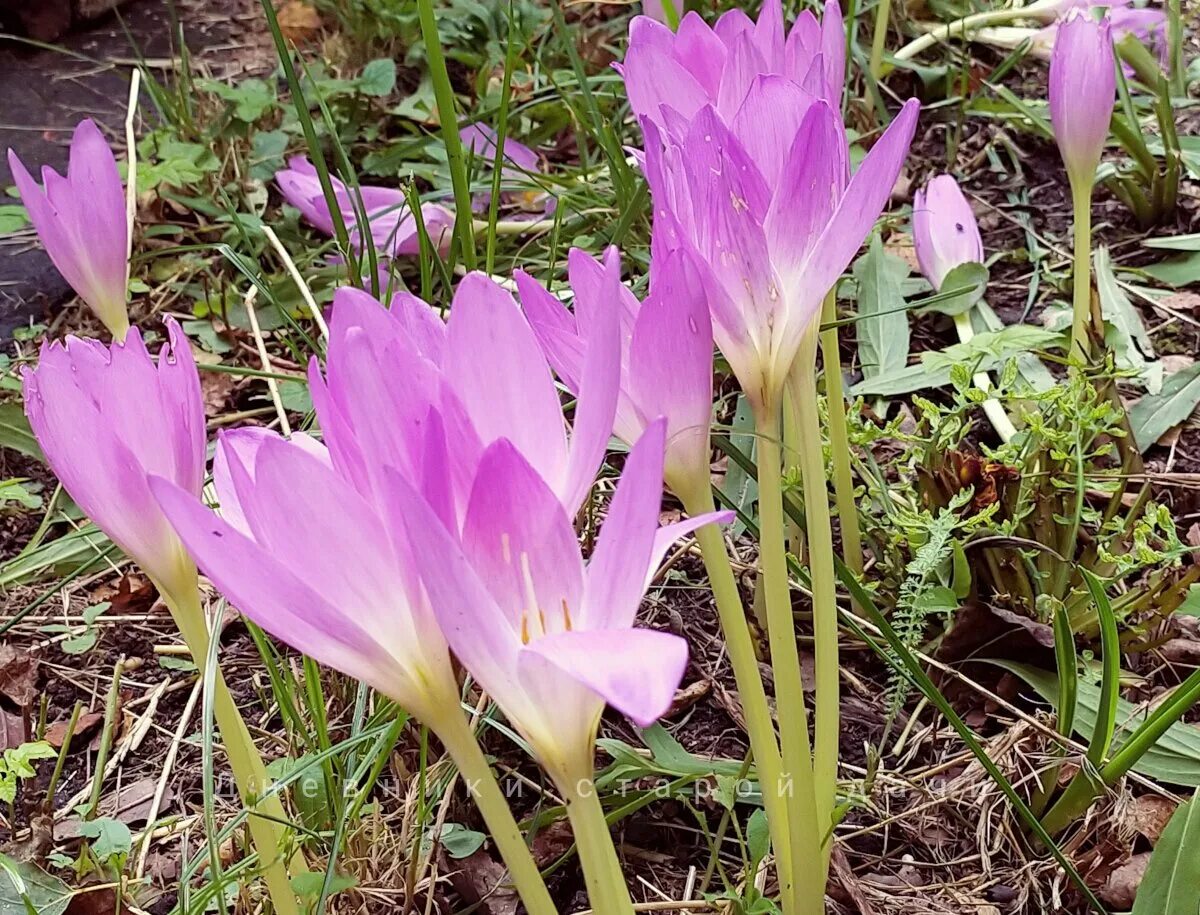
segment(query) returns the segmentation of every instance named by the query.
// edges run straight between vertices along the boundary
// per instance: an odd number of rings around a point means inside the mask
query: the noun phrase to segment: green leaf
[[[34,436],[22,405],[18,403],[0,404],[0,446],[10,448],[28,457],[44,462],[44,456]]]
[[[60,648],[67,654],[76,655],[85,653],[95,646],[99,634],[93,629],[89,629],[78,635],[63,640],[60,644]]]
[[[1189,787],[1200,787],[1200,728],[1176,721],[1132,768],[1139,773],[1156,780]],[[1081,678],[1078,687],[1074,732],[1085,739],[1093,733],[1100,704],[1100,687]],[[1048,702],[1057,706],[1058,677],[1038,668],[1012,661],[990,660],[996,665],[1020,677]],[[1116,754],[1124,741],[1149,713],[1147,709],[1138,707],[1118,697],[1116,719],[1117,729],[1109,756]]]
[[[98,858],[104,861],[128,855],[132,846],[132,836],[128,826],[119,820],[108,817],[101,817],[94,820],[84,821],[80,827],[80,833],[83,837],[92,839],[92,849]]]
[[[1146,240],[1142,243],[1147,247],[1155,249],[1161,249],[1190,252],[1200,252],[1200,232],[1188,235],[1160,237]]]
[[[0,915],[64,915],[74,892],[65,882],[30,863],[19,861],[0,853]]]
[[[0,235],[9,234],[21,230],[30,223],[27,212],[23,206],[14,204],[0,205]]]
[[[919,309],[918,313],[936,312],[952,316],[967,312],[984,296],[989,278],[989,272],[986,266],[980,263],[970,262],[955,266],[944,278],[939,291],[944,294],[955,290],[963,291],[947,299],[942,299],[932,304]]]
[[[1200,363],[1196,363],[1168,376],[1158,394],[1146,394],[1133,405],[1129,412],[1129,419],[1135,442],[1143,453],[1168,431],[1186,420],[1200,402]]]
[[[321,871],[314,871],[296,875],[291,878],[291,887],[296,894],[308,898],[316,898],[320,896],[324,885],[325,873]],[[357,878],[351,875],[340,874],[335,872],[330,882],[330,896],[357,886]]]
[[[1193,799],[1180,805],[1172,816],[1153,851],[1138,891],[1131,915],[1197,915],[1197,889],[1200,885],[1200,802]]]
[[[395,87],[397,71],[395,62],[388,58],[380,58],[369,62],[364,68],[357,82],[359,91],[369,96],[380,97],[390,94]]]
[[[1139,372],[1150,393],[1157,393],[1161,385],[1162,366],[1151,362],[1154,357],[1153,346],[1138,311],[1132,304],[1115,277],[1107,248],[1098,247],[1094,254],[1095,280],[1103,317],[1112,330],[1106,333],[1107,341],[1115,353],[1118,368]]]
[[[1063,341],[1059,333],[1028,325],[1019,324],[1005,327],[1001,330],[981,332],[968,342],[955,344],[941,351],[923,353],[921,364],[907,366],[895,372],[864,380],[853,386],[850,393],[854,396],[894,396],[932,387],[939,387],[950,383],[951,369],[956,365],[963,365],[974,371],[990,371],[1008,358],[1037,349],[1061,348]]]
[[[450,858],[459,859],[468,857],[480,849],[487,838],[485,834],[477,831],[470,830],[460,824],[454,823],[446,823],[441,830],[440,841]]]
[[[770,847],[770,835],[767,817],[764,809],[758,808],[751,814],[746,827],[746,842],[752,865],[758,865],[766,856]],[[755,871],[756,867],[752,866],[751,872]]]
[[[853,273],[858,285],[857,304],[858,319],[856,323],[860,361],[865,378],[871,378],[901,369],[906,365],[909,349],[909,327],[901,285],[910,272],[908,264],[900,258],[885,251],[880,235],[874,234],[867,253],[854,264]]]
[[[1174,287],[1184,287],[1200,281],[1200,251],[1183,257],[1174,258],[1142,268],[1145,273],[1165,284]]]

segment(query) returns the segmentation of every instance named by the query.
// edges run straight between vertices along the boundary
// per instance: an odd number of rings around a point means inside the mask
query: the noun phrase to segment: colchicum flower
[[[419,254],[420,250],[418,226],[410,211],[407,196],[398,189],[360,184],[361,208],[367,214],[372,242],[376,249],[391,257]],[[305,220],[326,235],[334,235],[334,222],[314,167],[306,157],[298,156],[289,159],[288,168],[275,173],[275,181],[287,203],[299,209]],[[431,242],[443,254],[449,248],[455,214],[439,204],[426,203],[421,206],[422,219]],[[342,218],[350,235],[351,242],[358,250],[362,248],[362,233],[357,221],[356,192],[331,174],[331,181]]]
[[[615,309],[620,318],[621,378],[614,427],[615,434],[631,447],[657,417],[665,417],[667,425],[664,475],[668,486],[677,493],[692,493],[699,487],[709,487],[709,431],[712,410],[713,338],[705,293],[683,252],[674,252],[660,268],[657,289],[643,304],[620,281],[620,256],[616,248],[608,248],[601,263],[580,249],[572,249],[568,255],[569,276],[574,294],[573,313],[528,274],[518,271],[515,275],[522,305],[549,361],[569,391],[579,393],[585,353],[605,311]]]
[[[172,318],[166,319],[168,340],[155,363],[136,328],[131,329],[123,342],[106,346],[94,340],[69,337],[65,343],[43,343],[37,369],[23,369],[26,410],[32,428],[51,468],[75,502],[112,541],[142,566],[161,588],[177,596],[194,586],[194,570],[171,526],[152,495],[148,479],[161,476],[194,498],[200,494],[205,474],[205,418],[197,370],[186,337]]]
[[[113,153],[93,121],[85,118],[76,128],[71,141],[67,176],[62,176],[46,165],[42,170],[43,187],[38,185],[13,150],[8,151],[8,162],[17,188],[30,219],[55,267],[119,342],[129,329],[126,301],[128,273],[128,227],[125,195]]]
[[[560,787],[574,796],[579,780],[592,778],[594,737],[604,705],[609,704],[643,727],[652,723],[668,709],[687,664],[687,644],[677,635],[634,627],[635,614],[667,542],[680,532],[678,526],[664,537],[658,528],[665,422],[653,422],[628,458],[591,561],[585,565],[571,519],[559,499],[517,447],[502,437],[485,449],[461,528],[445,519],[413,488],[400,484],[399,512],[412,538],[422,543],[421,574],[437,619],[456,656],[504,712]],[[727,515],[698,518],[690,526],[727,519]]]
[[[1107,19],[1098,22],[1083,12],[1074,9],[1058,27],[1049,73],[1049,108],[1056,141],[1072,184],[1081,182],[1091,186],[1107,138],[1116,95],[1115,59],[1111,36],[1111,24]]]
[[[914,196],[912,226],[914,245],[921,272],[935,289],[940,289],[945,278],[954,268],[967,263],[984,263],[984,251],[977,221],[969,203],[953,177],[943,174],[932,179],[923,190],[918,190]]]
[[[456,500],[464,505],[485,448],[502,436],[514,445],[558,497],[568,515],[573,516],[582,504],[602,461],[613,426],[620,373],[619,320],[613,309],[603,309],[583,357],[573,432],[569,435],[551,370],[533,332],[511,295],[483,274],[472,273],[459,283],[446,324],[421,300],[404,292],[387,309],[365,293],[342,288],[335,295],[326,378],[314,361],[309,370],[310,387],[333,460],[363,492],[380,489],[379,469],[389,464],[411,479],[420,465],[425,444],[416,430],[424,427],[431,407],[456,441],[447,458],[452,467]]]

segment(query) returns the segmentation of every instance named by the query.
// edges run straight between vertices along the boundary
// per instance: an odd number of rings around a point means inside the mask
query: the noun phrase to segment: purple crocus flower
[[[541,162],[536,152],[510,137],[505,137],[501,179],[511,185],[524,185],[530,189],[521,191],[507,190],[501,193],[501,202],[519,207],[522,212],[542,215],[551,211],[558,201],[532,184],[528,176],[541,171]],[[460,130],[460,138],[465,150],[477,158],[485,168],[490,169],[494,163],[498,138],[496,131],[488,125],[477,122]],[[484,212],[489,208],[491,201],[491,192],[481,192],[473,196],[473,209],[477,212]]]
[[[585,565],[569,512],[515,444],[499,437],[484,452],[461,527],[449,523],[413,488],[400,485],[399,512],[412,538],[422,543],[421,575],[437,619],[456,656],[498,704],[557,783],[576,790],[577,780],[592,777],[595,732],[606,703],[644,727],[666,712],[687,664],[687,643],[676,635],[634,627],[636,611],[666,545],[680,531],[679,525],[664,538],[659,524],[665,421],[653,422],[630,453],[591,561]],[[730,519],[727,514],[703,516],[689,527]]]
[[[823,298],[855,255],[888,199],[915,129],[920,104],[909,100],[851,178],[848,145],[840,115],[830,105],[778,76],[757,76],[739,110],[729,125],[713,106],[705,106],[689,122],[670,114],[670,131],[661,131],[648,119],[643,122],[647,143],[646,170],[655,204],[650,287],[653,295],[670,252],[683,249],[700,271],[713,321],[714,337],[753,405],[775,404],[804,335],[819,314]]]
[[[389,256],[416,255],[420,250],[419,233],[416,221],[410,212],[406,195],[398,189],[360,184],[361,206],[368,216],[372,241],[376,249]],[[314,167],[306,157],[298,156],[289,159],[288,168],[275,173],[276,184],[287,202],[298,209],[305,220],[326,235],[334,235],[334,223]],[[422,218],[431,242],[442,253],[449,249],[454,221],[454,213],[439,204],[427,203],[421,205]],[[355,247],[361,250],[362,234],[357,222],[355,192],[331,175],[331,180],[342,217]]]
[[[1071,183],[1083,182],[1090,188],[1107,138],[1116,95],[1115,59],[1109,20],[1096,21],[1084,12],[1073,10],[1059,26],[1050,65],[1049,84],[1049,103],[1052,126]]]
[[[664,477],[672,491],[689,494],[709,485],[709,430],[712,409],[713,337],[704,288],[682,252],[674,252],[660,268],[656,293],[642,303],[620,281],[620,256],[616,248],[608,248],[601,263],[580,249],[572,249],[568,255],[569,275],[574,295],[573,313],[528,274],[518,271],[515,276],[523,307],[552,366],[570,392],[579,392],[585,353],[605,311],[615,310],[620,318],[621,378],[614,428],[617,436],[632,447],[657,417],[666,417],[667,431]]]
[[[913,204],[912,233],[918,262],[922,273],[935,289],[940,289],[945,278],[954,268],[967,263],[982,263],[984,259],[983,245],[977,221],[970,205],[954,178],[944,174],[931,179],[924,190],[916,191]]]
[[[446,324],[417,297],[403,292],[387,310],[367,294],[346,289],[336,292],[325,378],[314,361],[309,367],[310,388],[334,460],[363,491],[379,490],[381,468],[389,464],[412,479],[428,445],[421,437],[431,407],[457,443],[447,459],[452,464],[459,503],[464,504],[484,449],[501,437],[508,439],[555,492],[570,516],[580,508],[603,458],[616,410],[620,370],[618,315],[609,309],[602,315],[583,355],[573,433],[569,436],[551,369],[528,322],[509,293],[482,274],[472,273],[459,283]]]
[[[68,169],[65,177],[46,165],[42,170],[43,186],[38,185],[13,150],[8,150],[8,162],[17,188],[30,219],[55,267],[118,341],[123,340],[129,328],[126,304],[129,241],[125,194],[112,151],[93,121],[85,118],[75,129],[71,142]]]
[[[660,130],[667,128],[664,106],[687,120],[706,106],[712,106],[728,122],[739,112],[756,77],[773,76],[795,85],[808,94],[840,105],[845,69],[845,31],[837,0],[829,0],[819,23],[812,11],[803,11],[785,36],[781,0],[765,0],[756,23],[739,8],[724,13],[711,28],[694,10],[684,15],[676,33],[649,16],[635,17],[631,23],[629,47],[621,69],[634,114],[652,120]],[[769,130],[771,122],[768,118],[761,126]]]
[[[187,587],[194,587],[194,571],[178,539],[152,495],[147,479],[160,476],[193,497],[199,497],[205,474],[205,419],[198,375],[187,339],[173,319],[165,320],[169,339],[156,361],[147,350],[137,328],[131,329],[123,341],[106,346],[95,340],[68,337],[66,343],[43,343],[37,369],[23,369],[26,411],[34,433],[52,470],[78,505],[109,538],[144,568],[162,589],[177,596]]]

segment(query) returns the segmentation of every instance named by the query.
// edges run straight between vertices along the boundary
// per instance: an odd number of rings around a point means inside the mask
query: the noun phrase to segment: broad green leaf
[[[324,871],[313,871],[293,876],[290,881],[293,891],[299,896],[313,898],[320,896],[324,885],[325,875]],[[357,878],[352,875],[339,874],[335,872],[330,882],[330,896],[339,893],[357,886]]]
[[[967,343],[954,344],[944,350],[922,354],[922,362],[876,378],[865,379],[850,390],[853,396],[892,396],[949,384],[952,366],[963,365],[974,371],[988,371],[995,368],[1008,358],[1037,349],[1061,348],[1063,340],[1061,334],[1024,324],[1008,326],[999,331],[979,333]]]
[[[901,285],[910,272],[909,264],[885,250],[880,235],[872,236],[868,252],[854,264],[853,273],[857,283],[857,307],[858,319],[856,323],[860,362],[865,378],[871,378],[902,369],[907,361],[909,350],[909,325]]]
[[[1200,402],[1200,363],[1196,363],[1169,376],[1157,394],[1148,394],[1139,399],[1129,411],[1129,420],[1135,441],[1143,453],[1168,431],[1186,420]]]
[[[1185,256],[1171,259],[1142,268],[1145,273],[1167,285],[1175,287],[1184,287],[1200,281],[1200,251]]]
[[[946,293],[956,290],[964,290],[958,294],[920,309],[919,313],[937,312],[952,316],[967,312],[984,296],[990,273],[985,265],[978,263],[963,263],[952,269],[944,278],[939,292]]]
[[[747,823],[746,830],[746,839],[748,851],[753,864],[759,863],[766,857],[770,847],[770,838],[769,827],[765,809],[759,808],[752,813]]]
[[[0,853],[0,915],[64,915],[73,893],[67,884],[30,863],[19,861]]]
[[[1177,807],[1155,847],[1138,890],[1131,915],[1196,915],[1199,908],[1197,894],[1200,887],[1200,803],[1193,799]]]
[[[1098,247],[1093,255],[1097,290],[1104,320],[1111,328],[1111,332],[1105,334],[1115,354],[1118,368],[1139,372],[1150,393],[1157,393],[1161,386],[1162,366],[1153,362],[1154,356],[1153,346],[1140,315],[1118,283],[1113,272],[1111,259],[1106,248]]]
[[[1142,243],[1149,248],[1191,252],[1200,252],[1200,232],[1188,235],[1172,236],[1148,239]]]
[[[1134,771],[1155,780],[1183,786],[1200,787],[1200,728],[1176,721],[1163,736],[1133,767]],[[992,660],[994,664],[1020,677],[1048,702],[1057,706],[1058,685],[1056,676],[1038,668],[1012,661]],[[1079,680],[1074,731],[1085,739],[1093,733],[1100,703],[1100,687],[1086,680]],[[1117,729],[1109,755],[1113,755],[1150,712],[1118,697],[1116,719]]]
[[[80,834],[84,837],[92,839],[92,850],[100,860],[105,861],[115,857],[128,856],[132,846],[132,836],[128,826],[121,821],[108,817],[102,817],[94,820],[86,821],[80,826]]]
[[[44,462],[44,456],[33,434],[22,404],[18,403],[0,404],[0,446],[10,448],[28,457]]]
[[[451,858],[460,859],[468,857],[479,849],[487,839],[486,834],[476,831],[470,830],[458,823],[447,823],[443,826],[440,838],[441,844]]]
[[[365,67],[357,83],[359,90],[368,96],[382,97],[392,92],[396,83],[396,65],[394,61],[388,58],[380,58],[369,62]]]
[[[14,204],[2,204],[0,208],[0,235],[8,234],[21,230],[30,223],[24,206]]]

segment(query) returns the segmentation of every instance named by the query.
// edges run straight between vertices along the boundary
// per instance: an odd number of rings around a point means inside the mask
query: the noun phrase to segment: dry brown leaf
[[[1150,858],[1150,853],[1138,853],[1111,872],[1104,884],[1098,891],[1099,898],[1117,910],[1129,910],[1133,904]]]
[[[12,713],[0,707],[0,751],[20,746],[26,742],[26,732],[24,719],[21,715]]]
[[[95,727],[103,721],[104,716],[102,712],[89,712],[81,713],[76,725],[72,740],[87,736]],[[52,747],[61,748],[66,737],[67,728],[69,724],[69,719],[62,719],[48,725],[45,732],[44,738]]]
[[[452,887],[468,906],[478,906],[475,910],[483,915],[515,915],[519,899],[509,880],[506,868],[481,849],[461,860],[450,860],[442,848],[440,852],[441,862],[440,870],[448,874]]]
[[[574,842],[573,834],[568,823],[564,820],[556,820],[544,829],[538,831],[531,844],[531,852],[536,863],[539,868],[545,868],[555,863],[570,849]]]
[[[0,692],[20,708],[29,708],[38,697],[37,680],[37,659],[28,651],[22,651],[9,644],[0,644]]]
[[[1157,301],[1165,308],[1177,311],[1194,311],[1200,308],[1200,294],[1187,291],[1180,291],[1167,295]]]
[[[1134,798],[1125,810],[1123,816],[1126,825],[1146,838],[1152,845],[1156,844],[1177,806],[1173,801],[1156,794],[1146,794]]]
[[[305,43],[315,38],[322,29],[322,20],[316,9],[302,0],[288,0],[281,5],[277,3],[277,17],[281,31],[286,39],[297,44]]]
[[[201,376],[201,387],[206,414],[211,417],[218,416],[225,410],[237,384],[237,377],[231,374],[222,372],[204,372]]]

